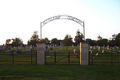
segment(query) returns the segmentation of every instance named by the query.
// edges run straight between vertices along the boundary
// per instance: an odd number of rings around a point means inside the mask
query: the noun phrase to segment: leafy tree
[[[117,35],[118,34],[113,34],[112,36],[112,40],[115,40]]]
[[[90,43],[88,44],[91,46],[92,46],[96,45],[96,41],[95,40],[87,39],[85,40]]]
[[[116,45],[115,40],[109,40],[108,43],[109,46],[115,46]]]
[[[59,44],[59,40],[57,38],[53,38],[51,41],[51,44]]]
[[[113,34],[111,40],[108,41],[108,45],[111,46],[116,46],[117,44],[116,38],[117,34]]]
[[[118,36],[117,34],[115,41],[116,39],[116,46],[119,46],[120,48],[120,33],[118,33]]]
[[[47,38],[43,39],[42,39],[38,42],[48,44],[50,43],[50,40]]]
[[[28,45],[36,46],[36,43],[38,43],[40,39],[38,37],[37,31],[34,31],[34,32],[29,41],[28,40]]]
[[[107,46],[108,44],[108,39],[102,39],[101,44]]]
[[[47,38],[45,38],[45,43],[48,44],[50,43],[50,40]]]
[[[100,35],[96,38],[98,38],[97,43],[96,41],[97,45],[102,46],[102,37]]]
[[[21,38],[14,38],[16,39],[13,38],[11,39],[7,39],[6,41],[6,45],[9,46],[13,46],[11,47],[16,46],[21,46],[19,45],[23,44],[23,42]]]
[[[73,42],[72,43],[72,39],[71,36],[67,34],[62,42],[64,46],[71,46]]]
[[[75,43],[78,44],[83,41],[84,36],[83,36],[82,32],[81,34],[78,28],[78,32],[77,30],[76,35],[74,39]]]
[[[100,35],[96,38],[98,38],[98,40],[102,40],[102,37]]]
[[[14,39],[13,37],[11,45],[14,46],[21,46],[19,45],[23,44],[23,42],[21,38],[16,38]]]
[[[5,44],[9,46],[9,45],[11,41],[11,39],[7,39],[5,43]]]

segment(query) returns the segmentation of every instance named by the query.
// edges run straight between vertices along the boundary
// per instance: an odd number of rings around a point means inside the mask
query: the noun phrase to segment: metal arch
[[[82,26],[84,25],[81,23],[84,23],[80,20],[74,17],[66,15],[57,15],[59,16],[54,16],[49,18],[45,20],[41,23],[41,26],[43,26],[51,21],[59,19],[65,19],[72,20],[76,22]]]
[[[82,26],[83,26],[83,30],[84,34],[83,32],[84,36],[84,41],[85,39],[85,30],[84,21],[82,21],[77,18],[67,15],[56,15],[58,16],[54,16],[47,19],[40,23],[40,31],[41,35],[40,33],[40,39],[42,39],[42,27],[46,24],[54,20],[61,19],[66,19],[71,20],[76,22]]]

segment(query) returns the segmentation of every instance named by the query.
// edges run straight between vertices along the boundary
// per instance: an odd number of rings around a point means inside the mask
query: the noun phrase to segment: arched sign
[[[42,28],[43,26],[51,21],[59,19],[64,19],[71,20],[75,22],[76,22],[82,26],[83,26],[83,31],[84,39],[85,41],[85,30],[84,21],[82,21],[77,18],[67,15],[57,15],[59,16],[54,16],[47,19],[40,23],[40,39],[42,39]]]

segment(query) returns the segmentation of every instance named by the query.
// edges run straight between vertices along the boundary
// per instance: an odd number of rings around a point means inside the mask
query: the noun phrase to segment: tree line
[[[83,40],[84,37],[82,33],[78,30],[76,33],[76,35],[73,39],[71,36],[72,35],[67,34],[64,38],[63,40],[60,40],[56,38],[54,38],[51,40],[50,40],[47,38],[41,39],[41,41],[38,37],[37,31],[34,31],[33,35],[31,37],[28,41],[26,45],[30,46],[30,45],[35,46],[36,46],[36,43],[41,43],[50,44],[48,45],[53,44],[60,45],[62,43],[64,46],[79,45],[80,42],[85,42],[85,41],[89,43],[90,46],[98,46],[96,45],[100,46],[104,46],[102,45],[108,46],[106,45],[113,46],[120,46],[120,33],[112,35],[112,38],[109,40],[105,38],[103,38],[99,35],[97,38],[99,39],[97,40],[93,40],[88,38],[85,40]],[[7,39],[5,45],[14,47],[15,46],[20,46],[22,44],[24,47],[25,45],[24,43],[23,45],[23,42],[21,38],[14,38],[16,39],[13,38],[11,39]]]

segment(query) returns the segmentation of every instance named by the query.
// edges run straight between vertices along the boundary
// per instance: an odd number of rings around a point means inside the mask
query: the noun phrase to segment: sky
[[[0,0],[0,45],[3,44],[5,44],[6,39],[19,38],[21,38],[22,39],[24,44],[27,44],[27,42],[31,37],[33,35],[34,31],[38,31],[39,39],[40,37],[40,22],[42,22],[48,18],[58,15],[69,15],[77,18],[85,22],[85,39],[89,38],[93,40],[97,40],[97,38],[99,35],[104,38],[110,39],[111,38],[113,34],[117,34],[120,33],[120,0]],[[83,27],[79,24],[71,20],[61,19],[57,20],[55,20],[48,23],[42,27],[42,38],[46,38],[46,37],[50,40],[54,38],[60,39],[64,39],[65,35],[68,34],[74,39],[75,36],[78,29],[79,29],[80,32],[83,33]]]

